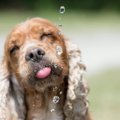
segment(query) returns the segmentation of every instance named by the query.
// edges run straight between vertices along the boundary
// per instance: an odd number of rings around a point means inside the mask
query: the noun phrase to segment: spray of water
[[[56,53],[59,57],[63,52],[62,47],[60,46],[56,46]]]
[[[59,12],[62,14],[66,13],[65,12],[65,7],[64,6],[60,6]]]
[[[49,111],[54,112],[55,112],[55,109],[52,109]]]
[[[61,24],[62,18],[62,16],[65,12],[65,6],[60,6],[59,11],[60,15],[59,20],[59,25],[58,25],[61,29],[62,26],[62,22]]]
[[[53,99],[53,103],[57,104],[59,102],[60,98],[59,96],[54,96]]]

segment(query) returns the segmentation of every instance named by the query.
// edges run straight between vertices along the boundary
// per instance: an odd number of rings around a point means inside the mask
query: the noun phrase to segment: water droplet
[[[59,66],[56,64],[54,64],[54,68],[57,68]]]
[[[53,99],[53,103],[57,104],[58,103],[60,99],[59,96],[54,96]]]
[[[56,85],[54,88],[53,86],[53,91],[56,91],[58,89]]]
[[[56,49],[56,51],[57,55],[61,55],[63,52],[62,47],[61,46],[57,46]]]
[[[62,24],[60,24],[57,26],[62,27]]]
[[[59,17],[59,21],[63,20],[61,19],[63,18]]]
[[[60,94],[62,94],[62,91],[60,91]]]
[[[62,34],[60,30],[58,33],[58,35],[61,35]]]
[[[54,112],[55,112],[55,109],[52,109],[49,111]]]
[[[65,7],[64,6],[60,6],[60,8],[59,12],[62,14],[66,13],[65,12]]]
[[[68,106],[68,109],[71,110],[72,110],[73,107],[72,106]]]

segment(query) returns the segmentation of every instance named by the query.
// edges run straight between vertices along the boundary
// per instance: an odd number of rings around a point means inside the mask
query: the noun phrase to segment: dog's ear
[[[65,42],[67,50],[69,62],[69,71],[68,88],[67,93],[66,100],[64,108],[64,112],[66,116],[66,120],[90,120],[90,118],[88,116],[88,102],[87,98],[88,90],[87,83],[83,76],[83,74],[86,68],[85,67],[82,63],[81,60],[81,52],[78,47],[74,44],[67,40]]]
[[[23,94],[19,88],[19,86],[16,87],[17,83],[16,85],[15,80],[11,74],[8,69],[8,65],[5,60],[1,61],[0,62],[0,120],[18,120],[20,118],[25,118],[25,109],[23,104],[24,104]],[[17,108],[18,106],[18,110]],[[17,94],[14,94],[15,93]]]
[[[9,104],[10,100],[10,85],[9,78],[9,74],[6,63],[4,61],[0,61],[0,119],[3,120],[3,119],[10,120],[12,118],[10,106]]]

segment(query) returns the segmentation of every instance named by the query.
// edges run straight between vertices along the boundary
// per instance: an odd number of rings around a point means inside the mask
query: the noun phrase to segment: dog
[[[64,36],[55,25],[47,20],[40,18],[32,18],[14,27],[10,34],[9,34],[7,39],[5,43],[3,60],[1,61],[0,78],[0,120],[92,120],[89,113],[87,96],[88,92],[88,88],[83,76],[83,72],[85,71],[85,66],[81,62],[81,53],[79,49],[68,40]]]

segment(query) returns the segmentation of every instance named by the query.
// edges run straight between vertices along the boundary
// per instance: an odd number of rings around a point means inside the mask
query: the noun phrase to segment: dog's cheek
[[[11,59],[8,60],[8,64],[10,71],[12,71],[13,73],[17,73],[18,69],[18,63],[19,65],[18,60],[15,56],[11,56],[9,58]]]
[[[19,60],[18,65],[18,73],[21,78],[25,79],[29,76],[30,72],[30,66],[29,65],[25,60],[23,56],[19,56],[19,58],[18,62]]]
[[[25,65],[23,66],[19,66],[18,72],[20,77],[24,79],[26,79],[28,75],[28,71],[26,66]]]

